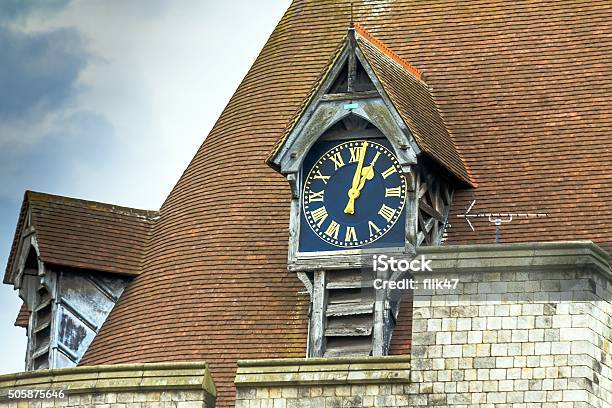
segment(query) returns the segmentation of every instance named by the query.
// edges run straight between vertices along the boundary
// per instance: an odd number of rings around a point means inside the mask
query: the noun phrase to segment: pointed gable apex
[[[476,186],[474,181],[454,142],[435,101],[432,91],[422,80],[422,72],[392,51],[357,23],[354,28],[349,29],[348,34],[335,50],[305,99],[293,116],[268,158],[267,163],[277,170],[282,171],[281,162],[292,147],[301,128],[299,124],[308,120],[316,107],[322,100],[337,93],[336,86],[343,81],[342,76],[346,66],[351,63],[351,54],[355,55],[356,73],[361,68],[368,74],[379,96],[383,98],[387,106],[401,122],[401,127],[407,130],[407,141],[403,145],[411,145],[415,154],[425,154],[444,168],[460,182],[468,186]],[[372,96],[373,92],[357,88],[352,90],[349,85],[349,93],[355,96],[366,98]]]

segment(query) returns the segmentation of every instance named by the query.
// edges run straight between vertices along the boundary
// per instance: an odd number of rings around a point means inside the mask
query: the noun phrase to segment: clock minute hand
[[[359,153],[359,156],[356,170],[353,179],[351,190],[356,189],[360,182],[361,174],[361,172],[363,165],[367,148],[367,141],[364,141]]]
[[[354,175],[352,185],[348,192],[349,200],[344,210],[345,214],[354,214],[354,205],[355,199],[359,197],[361,189],[362,189],[365,182],[363,179],[363,164],[365,156],[367,149],[367,141],[364,141],[361,149],[359,159],[357,165],[356,171]]]

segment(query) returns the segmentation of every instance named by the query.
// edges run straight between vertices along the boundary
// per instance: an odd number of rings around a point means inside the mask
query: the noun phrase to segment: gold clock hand
[[[351,189],[356,189],[360,181],[361,176],[361,172],[363,165],[367,148],[367,141],[364,141],[361,148],[356,170],[354,175]]]
[[[360,194],[358,189],[361,179],[363,164],[365,156],[367,149],[367,141],[364,141],[359,153],[359,157],[356,170],[353,179],[352,185],[348,192],[349,200],[344,210],[345,214],[354,214],[354,201]]]
[[[357,177],[358,173],[356,173],[353,180],[353,184],[352,188],[348,191],[349,200],[344,210],[345,214],[354,214],[354,205],[355,201],[360,195],[360,193],[364,186],[367,180],[371,180],[374,176],[374,172],[373,167],[380,154],[378,151],[370,166],[363,167],[363,160],[365,156],[365,149],[367,145],[367,142],[364,142],[364,149],[360,158],[360,163],[358,163],[359,177]]]

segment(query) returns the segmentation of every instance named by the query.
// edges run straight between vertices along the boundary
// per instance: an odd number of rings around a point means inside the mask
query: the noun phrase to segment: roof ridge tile
[[[422,71],[405,60],[389,48],[380,40],[375,37],[360,24],[361,23],[356,22],[354,26],[355,28],[355,32],[370,43],[378,48],[381,52],[406,69],[418,80],[422,81]]]
[[[27,190],[26,193],[27,199],[32,203],[46,203],[61,204],[93,210],[102,211],[120,215],[123,215],[147,219],[147,220],[152,221],[156,220],[159,216],[159,212],[154,210],[146,210],[95,201],[87,200],[64,196]]]

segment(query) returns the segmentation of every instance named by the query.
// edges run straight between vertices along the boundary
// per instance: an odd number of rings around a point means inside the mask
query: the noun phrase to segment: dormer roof
[[[311,104],[317,103],[317,96],[321,94],[321,89],[325,84],[335,65],[343,63],[340,58],[350,46],[351,35],[355,38],[359,56],[363,58],[361,62],[369,66],[376,77],[375,82],[381,89],[377,89],[393,106],[404,122],[421,153],[434,160],[462,183],[468,186],[476,186],[468,168],[456,146],[452,136],[435,101],[433,90],[424,82],[422,71],[403,59],[365,29],[362,25],[357,23],[339,45],[315,82],[311,90],[290,121],[267,161],[273,167],[277,167],[277,156]]]
[[[18,250],[25,234],[36,233],[40,260],[46,264],[79,269],[83,269],[134,276],[140,272],[149,231],[153,222],[157,216],[157,212],[141,210],[53,195],[29,191],[25,194],[17,227],[3,282],[10,283],[16,261]]]

